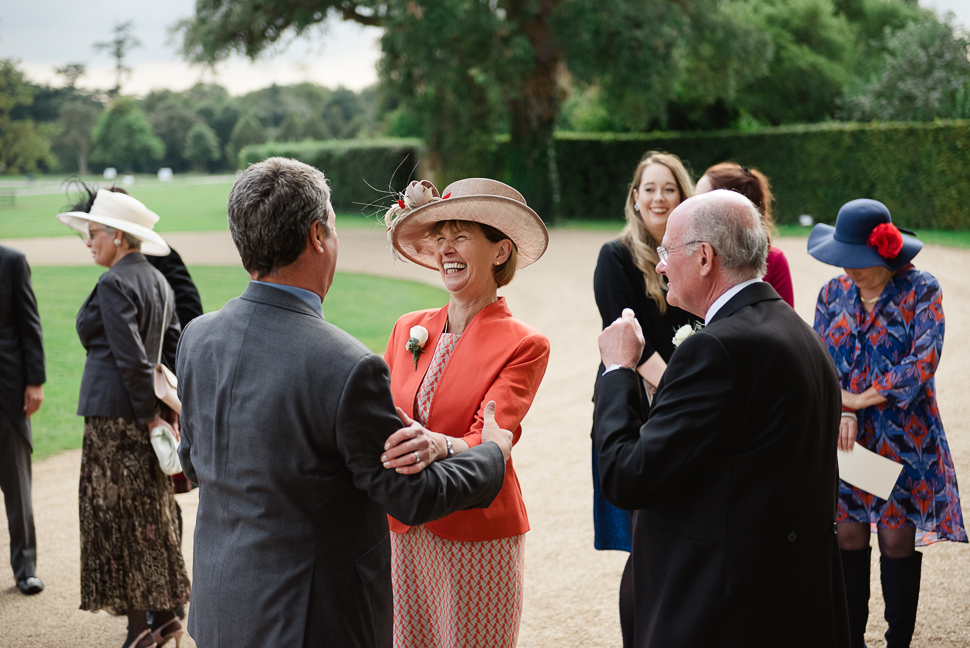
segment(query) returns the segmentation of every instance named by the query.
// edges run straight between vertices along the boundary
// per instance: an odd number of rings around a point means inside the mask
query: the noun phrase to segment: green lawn
[[[161,217],[155,229],[161,233],[191,231],[223,231],[227,229],[226,204],[233,183],[229,181],[213,184],[165,183],[146,181],[126,188],[132,194]],[[0,202],[0,239],[68,235],[71,231],[54,219],[56,214],[70,208],[73,195],[69,197],[65,189],[57,194],[16,196],[12,207]],[[338,228],[377,226],[377,217],[366,217],[358,213],[337,213]]]
[[[77,399],[85,355],[75,332],[75,315],[104,269],[85,266],[81,267],[36,267],[31,272],[43,326],[47,364],[46,398],[40,410],[32,419],[35,461],[65,450],[81,447],[83,422],[76,414]],[[377,353],[382,353],[394,322],[405,312],[444,305],[449,297],[445,291],[422,284],[390,279],[338,273],[324,305],[324,313],[328,320],[351,333]],[[198,266],[189,269],[199,289],[205,311],[216,310],[244,290],[249,280],[247,274],[240,268]]]

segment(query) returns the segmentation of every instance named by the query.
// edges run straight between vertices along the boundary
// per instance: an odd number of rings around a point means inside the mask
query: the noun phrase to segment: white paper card
[[[840,478],[850,484],[883,499],[888,499],[902,469],[902,465],[871,451],[856,442],[850,451],[837,450],[839,473]]]

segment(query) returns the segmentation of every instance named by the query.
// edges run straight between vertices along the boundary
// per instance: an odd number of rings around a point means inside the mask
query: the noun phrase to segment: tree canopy
[[[397,134],[420,134],[426,142],[432,166],[444,180],[488,167],[496,133],[509,133],[512,152],[506,172],[542,215],[556,212],[556,162],[549,146],[554,127],[592,126],[613,130],[740,128],[829,120],[840,116],[846,87],[886,71],[878,62],[899,49],[889,39],[915,20],[935,18],[932,13],[900,0],[600,0],[198,0],[196,16],[179,24],[184,54],[191,61],[213,63],[235,52],[254,58],[295,38],[312,36],[315,27],[335,18],[384,27],[379,67],[383,91],[393,95],[397,103],[387,127]]]

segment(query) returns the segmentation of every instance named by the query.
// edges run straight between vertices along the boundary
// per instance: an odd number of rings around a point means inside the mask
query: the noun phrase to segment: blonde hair
[[[658,151],[648,151],[637,166],[628,190],[624,211],[627,223],[621,232],[620,239],[623,244],[631,253],[637,267],[644,275],[647,296],[655,301],[661,314],[665,314],[667,305],[666,296],[667,289],[662,277],[654,270],[659,261],[656,248],[661,242],[654,239],[647,229],[640,214],[634,208],[634,190],[638,189],[644,170],[651,164],[660,164],[668,168],[674,176],[680,195],[681,202],[691,197],[694,192],[694,186],[689,174],[678,156]]]

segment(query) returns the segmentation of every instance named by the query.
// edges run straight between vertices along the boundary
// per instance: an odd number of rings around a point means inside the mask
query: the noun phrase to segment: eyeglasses
[[[658,255],[661,261],[666,264],[668,260],[669,252],[676,249],[698,243],[706,243],[711,244],[709,242],[701,240],[694,240],[680,245],[668,247],[663,245],[658,246],[656,249]],[[711,246],[715,256],[717,256],[717,251]]]
[[[98,229],[90,229],[86,232],[78,232],[78,234],[85,243],[90,242],[93,238],[94,234],[107,231],[103,229]]]

